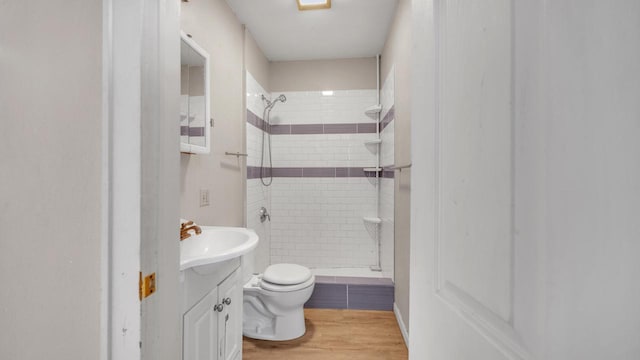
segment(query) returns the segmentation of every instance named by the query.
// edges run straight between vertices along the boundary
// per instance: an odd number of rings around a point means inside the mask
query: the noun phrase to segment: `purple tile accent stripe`
[[[360,133],[376,133],[376,124],[374,123],[358,123],[357,126],[357,132]]]
[[[181,126],[180,129],[180,135],[183,136],[204,136],[205,132],[205,127],[197,127]]]
[[[291,125],[271,125],[270,129],[272,135],[278,135],[291,134]]]
[[[250,125],[251,124],[261,130],[266,131],[267,131],[267,126],[266,122],[262,121],[264,120],[252,112],[248,110],[247,111],[247,121]]]
[[[316,276],[316,283],[313,294],[310,299],[305,305],[306,308],[360,309],[367,310],[392,310],[394,298],[394,285],[391,279],[383,278],[343,277]]]
[[[261,171],[264,171],[265,176],[270,176],[274,169],[264,168],[251,166],[247,166],[247,179],[255,179],[260,178]]]
[[[247,122],[257,128],[270,133],[273,135],[292,135],[315,134],[349,134],[376,133],[376,123],[343,123],[321,124],[274,124],[269,126],[257,115],[248,110],[247,111]]]
[[[392,179],[395,177],[395,171],[391,170],[384,169],[381,173],[381,178]]]
[[[302,176],[305,177],[335,177],[336,172],[336,168],[303,168],[302,171]]]
[[[324,133],[327,134],[347,134],[358,133],[358,124],[350,123],[352,124],[324,124]]]
[[[323,124],[303,124],[299,125],[290,125],[291,129],[291,134],[322,134],[324,133],[323,128]]]
[[[380,132],[390,124],[395,118],[395,106],[392,106],[381,121],[380,122]]]
[[[364,171],[364,168],[360,167],[278,167],[270,169],[265,167],[265,175],[269,176],[269,172],[274,177],[319,177],[327,178],[364,177],[375,177],[377,172]],[[247,166],[247,179],[254,179],[260,177],[261,167]],[[393,178],[395,172],[387,170],[378,172],[378,177]]]
[[[303,169],[301,168],[273,168],[272,171],[273,177],[302,177],[303,175]]]
[[[260,177],[260,167],[248,166],[247,167],[247,179],[255,179]]]

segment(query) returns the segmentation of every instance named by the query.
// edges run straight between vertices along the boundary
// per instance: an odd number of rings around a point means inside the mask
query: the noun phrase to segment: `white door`
[[[431,233],[433,242],[428,265],[432,277],[425,309],[428,313],[430,344],[438,344],[428,348],[429,359],[439,360],[472,359],[482,360],[523,359],[529,356],[520,341],[521,337],[514,325],[514,289],[513,184],[514,178],[512,103],[512,43],[511,2],[506,0],[475,1],[449,0],[437,2],[434,10],[437,30],[435,41],[437,81],[436,85],[437,99],[436,125],[433,141],[423,140],[436,145],[432,171],[435,195],[428,200],[433,206]],[[421,152],[413,152],[414,161],[420,162]],[[410,334],[411,341],[420,341]]]
[[[501,0],[475,1],[460,0],[414,1],[415,73],[412,131],[412,202],[410,359],[419,360],[491,360],[514,359],[562,360],[640,359],[640,226],[640,140],[640,65],[636,59],[640,56],[640,3],[561,0],[520,2]]]

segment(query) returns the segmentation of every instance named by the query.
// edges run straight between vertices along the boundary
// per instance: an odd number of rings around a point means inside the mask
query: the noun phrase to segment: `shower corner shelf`
[[[374,139],[372,140],[367,140],[364,142],[366,146],[367,145],[374,145],[381,144],[382,140],[383,139]]]
[[[366,167],[362,169],[364,170],[362,171],[367,172],[378,172],[384,170],[380,167]]]
[[[383,221],[380,218],[376,217],[363,217],[363,220],[368,223],[379,224]]]
[[[370,117],[376,119],[378,114],[382,111],[382,106],[381,104],[377,104],[367,107],[365,110],[365,114]]]

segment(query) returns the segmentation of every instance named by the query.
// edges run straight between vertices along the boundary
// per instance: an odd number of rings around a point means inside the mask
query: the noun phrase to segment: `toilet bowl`
[[[308,268],[293,264],[276,264],[268,267],[263,274],[253,275],[243,288],[243,334],[248,337],[257,339],[279,341],[295,339],[305,334],[306,329],[304,319],[303,305],[311,297],[316,279]]]

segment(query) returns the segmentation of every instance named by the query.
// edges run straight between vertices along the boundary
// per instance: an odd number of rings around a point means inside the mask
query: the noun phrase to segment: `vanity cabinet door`
[[[220,313],[219,324],[220,342],[219,344],[220,360],[236,360],[241,352],[242,338],[242,315],[243,291],[240,282],[240,269],[237,269],[219,285],[218,289],[219,293],[219,303],[224,304],[224,310]]]
[[[216,308],[218,297],[218,290],[216,287],[184,315],[183,360],[218,360],[218,355],[219,319],[220,316]]]

